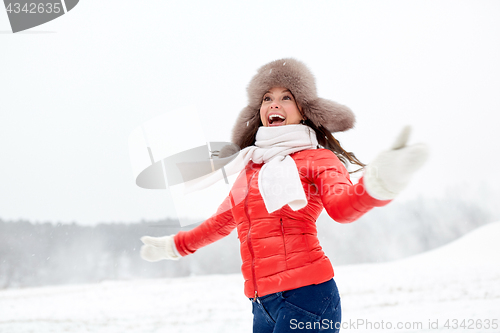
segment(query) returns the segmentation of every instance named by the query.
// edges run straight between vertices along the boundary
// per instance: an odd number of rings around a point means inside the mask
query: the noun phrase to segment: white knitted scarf
[[[316,149],[318,144],[315,133],[310,127],[300,124],[271,127],[260,127],[256,135],[255,145],[247,147],[239,152],[238,156],[224,167],[227,176],[240,172],[250,160],[258,164],[265,163],[259,173],[258,182],[259,190],[268,212],[272,213],[287,204],[295,211],[307,206],[307,200],[295,162],[288,154],[308,149]],[[223,174],[219,170],[208,175],[185,183],[185,189],[187,193],[205,188],[224,178]]]

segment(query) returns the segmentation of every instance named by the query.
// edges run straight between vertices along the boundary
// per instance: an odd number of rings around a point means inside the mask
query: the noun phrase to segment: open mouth
[[[284,124],[285,122],[285,117],[281,115],[277,114],[272,114],[268,116],[268,120],[269,126],[279,126]]]

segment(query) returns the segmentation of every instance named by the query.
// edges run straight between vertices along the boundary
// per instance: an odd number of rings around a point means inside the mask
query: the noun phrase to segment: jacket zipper
[[[250,217],[248,211],[248,198],[250,193],[250,189],[251,183],[256,173],[257,172],[253,173],[248,183],[247,190],[247,192],[245,200],[245,211],[249,225],[249,227],[247,235],[247,243],[252,259],[251,269],[255,295],[254,296],[254,302],[259,299],[258,298],[258,292],[256,280],[255,275],[255,261],[253,249],[250,236],[251,232],[251,222]]]
[[[286,265],[287,261],[286,258],[287,254],[285,242],[285,234],[283,222],[281,217],[280,219],[281,228],[283,244],[284,248],[285,260],[286,269],[287,267],[287,263]]]

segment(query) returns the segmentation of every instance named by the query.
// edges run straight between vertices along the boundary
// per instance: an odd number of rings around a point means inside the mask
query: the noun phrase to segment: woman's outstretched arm
[[[370,196],[366,190],[362,177],[357,185],[353,185],[349,178],[349,174],[341,161],[337,158],[333,152],[328,151],[319,158],[314,161],[313,169],[313,181],[321,197],[325,209],[331,218],[340,223],[349,223],[356,220],[373,208],[388,204],[392,200],[378,200]]]
[[[426,161],[429,153],[427,145],[423,144],[407,145],[412,127],[407,126],[402,131],[391,148],[380,153],[373,162],[368,165],[363,176],[355,186],[350,182],[348,172],[338,158],[332,153],[319,160],[314,179],[315,184],[320,192],[324,206],[330,216],[337,221],[343,223],[352,222],[374,207],[384,206],[397,196],[408,184],[412,176]]]
[[[175,245],[178,252],[182,257],[193,253],[200,248],[212,243],[230,234],[232,230],[236,227],[236,223],[233,217],[231,209],[231,195],[228,195],[220,206],[215,214],[198,226],[188,231],[179,231],[174,237]]]

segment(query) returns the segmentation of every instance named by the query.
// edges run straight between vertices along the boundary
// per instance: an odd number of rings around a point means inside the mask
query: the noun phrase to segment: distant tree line
[[[87,283],[113,279],[151,278],[185,276],[195,274],[226,273],[238,272],[239,266],[238,257],[225,251],[229,245],[236,253],[239,247],[229,239],[218,242],[209,249],[209,257],[213,255],[218,261],[218,265],[213,266],[205,255],[187,257],[175,262],[169,261],[150,263],[141,259],[139,254],[142,243],[139,238],[144,235],[161,236],[175,233],[182,229],[176,221],[166,220],[130,224],[104,223],[93,226],[74,224],[31,223],[27,221],[0,221],[0,288],[18,287],[68,283]]]
[[[139,253],[141,245],[140,237],[144,235],[157,236],[169,235],[195,227],[181,228],[175,220],[144,221],[132,224],[104,223],[93,226],[70,224],[34,223],[27,221],[0,221],[0,288],[36,286],[71,283],[89,283],[113,279],[124,279],[178,277],[192,275],[237,273],[240,269],[239,244],[235,232],[222,240],[199,250],[196,254],[185,257],[178,261],[165,261],[150,263],[141,259]],[[498,215],[482,206],[454,196],[443,199],[417,199],[402,203],[394,202],[381,209],[376,208],[354,223],[344,225],[334,222],[325,213],[318,221],[318,232],[321,244],[334,265],[376,262],[398,259],[432,249],[447,243],[482,225],[499,219]]]

